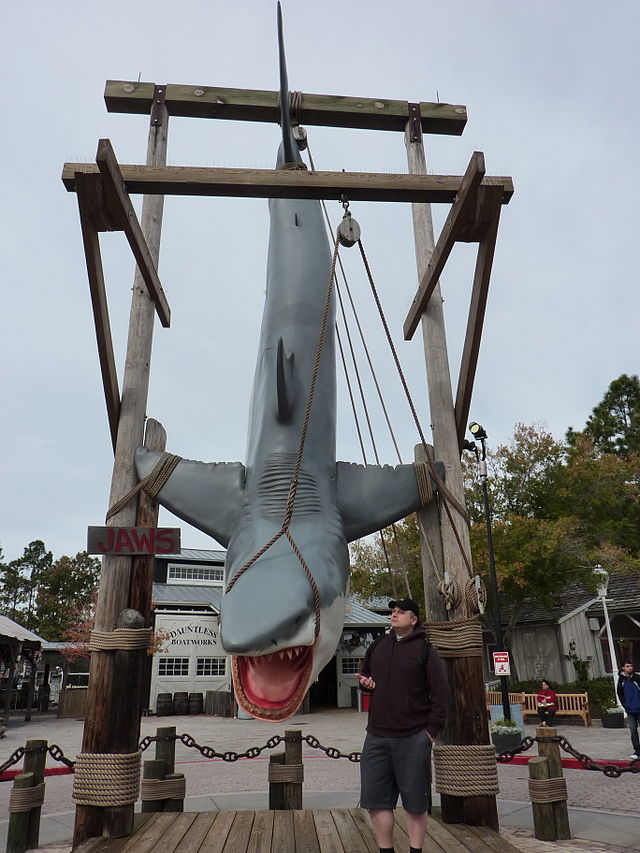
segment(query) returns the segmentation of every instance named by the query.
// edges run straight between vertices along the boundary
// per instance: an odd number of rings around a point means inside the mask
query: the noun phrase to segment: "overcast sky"
[[[470,118],[462,137],[425,137],[430,172],[462,175],[473,150],[484,151],[488,174],[513,176],[516,192],[502,216],[471,414],[486,427],[493,445],[508,439],[516,422],[545,424],[559,440],[570,425],[580,429],[614,377],[638,372],[638,48],[640,8],[636,0],[617,0],[605,8],[594,0],[530,3],[508,0],[425,0],[303,3],[287,0],[283,3],[290,87],[306,92],[465,104]],[[85,549],[87,525],[103,524],[111,476],[112,458],[75,197],[59,180],[64,161],[93,162],[99,137],[110,138],[120,163],[145,162],[148,117],[107,113],[102,96],[106,79],[265,89],[278,87],[275,3],[270,0],[87,3],[74,0],[0,4],[4,74],[3,189],[0,197],[2,309],[0,313],[0,543],[6,560],[17,558],[30,541],[41,538],[56,557]],[[159,270],[172,311],[172,328],[156,326],[148,413],[165,424],[170,451],[204,461],[244,461],[248,403],[263,303],[268,225],[266,200],[167,198]],[[352,208],[428,435],[429,418],[421,335],[402,343],[402,325],[417,286],[409,205],[353,203]],[[169,160],[171,164],[272,168],[279,139],[277,126],[176,118],[169,124]],[[406,172],[403,134],[311,128],[308,133],[317,169]],[[354,250],[343,254],[405,462],[417,440]],[[122,232],[101,236],[113,335],[121,382],[134,264]],[[466,321],[476,245],[458,247],[442,278],[451,371],[455,382]],[[344,391],[340,392],[338,459],[363,461]],[[218,547],[207,536],[182,524],[184,547]],[[376,430],[382,461],[397,462],[389,437]],[[340,205],[329,204],[330,215],[337,222]],[[433,209],[438,228],[447,211]],[[179,524],[163,510],[162,524]]]

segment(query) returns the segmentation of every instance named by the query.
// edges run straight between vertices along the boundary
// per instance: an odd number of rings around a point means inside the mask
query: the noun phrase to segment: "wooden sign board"
[[[181,547],[181,533],[180,528],[173,528],[119,527],[113,526],[107,527],[89,526],[87,538],[87,554],[116,555],[171,554],[180,553]]]

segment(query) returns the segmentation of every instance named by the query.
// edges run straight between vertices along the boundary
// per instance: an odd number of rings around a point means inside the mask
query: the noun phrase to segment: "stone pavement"
[[[602,773],[582,770],[565,770],[569,797],[570,823],[575,841],[554,843],[553,848],[570,853],[587,851],[640,851],[640,775],[627,773],[618,778],[606,778]],[[303,735],[314,735],[322,745],[347,753],[361,749],[367,716],[349,708],[300,715],[278,726],[259,721],[199,716],[142,718],[141,736],[154,734],[157,726],[175,726],[178,734],[190,733],[198,744],[220,751],[242,752],[251,747],[264,745],[273,735],[283,735],[285,728],[301,728]],[[188,781],[185,810],[198,811],[217,809],[268,808],[267,771],[269,749],[257,758],[230,763],[217,759],[206,759],[198,752],[176,743],[176,772],[184,772]],[[305,781],[303,788],[304,808],[358,805],[359,765],[344,759],[334,760],[304,744]],[[502,833],[524,853],[545,853],[552,849],[550,843],[533,840],[531,806],[528,799],[526,766],[498,765],[500,789],[498,805]],[[80,749],[83,722],[45,716],[28,723],[12,719],[5,738],[0,741],[0,764],[28,739],[45,739],[60,746],[67,757],[74,758]],[[596,723],[591,728],[562,724],[557,729],[577,749],[601,762],[613,759],[628,760],[631,750],[627,729],[604,729]],[[71,796],[72,776],[48,777],[41,832],[42,844],[65,842],[72,837],[73,816]],[[7,814],[11,783],[0,784],[0,817]],[[0,850],[4,849],[7,821],[0,820]],[[526,725],[526,734],[535,734],[535,725]],[[153,746],[144,756],[153,757]],[[48,766],[56,766],[49,756]]]

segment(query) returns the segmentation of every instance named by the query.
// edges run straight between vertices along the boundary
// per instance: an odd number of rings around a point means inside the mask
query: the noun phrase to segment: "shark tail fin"
[[[288,81],[284,43],[282,12],[280,1],[277,5],[278,38],[280,78],[280,122],[282,129],[282,147],[278,162],[279,167],[290,164],[299,164],[303,162],[293,135],[290,110]]]

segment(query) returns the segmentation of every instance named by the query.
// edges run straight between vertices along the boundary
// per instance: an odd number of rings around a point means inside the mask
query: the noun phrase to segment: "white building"
[[[208,691],[231,691],[231,669],[229,659],[220,645],[218,619],[222,594],[225,552],[216,550],[183,549],[180,554],[156,556],[154,572],[153,599],[155,607],[155,630],[164,637],[163,651],[153,656],[149,707],[155,710],[158,695],[172,693],[204,694]],[[388,617],[368,610],[353,598],[349,598],[345,615],[344,629],[336,654],[323,670],[309,692],[306,708],[331,707],[353,707],[357,700],[357,673],[367,647],[388,625]]]

